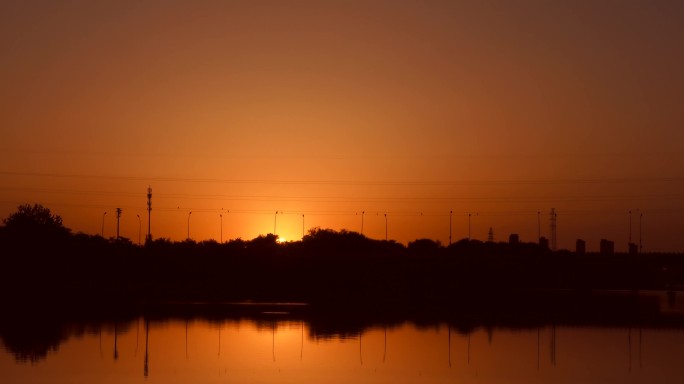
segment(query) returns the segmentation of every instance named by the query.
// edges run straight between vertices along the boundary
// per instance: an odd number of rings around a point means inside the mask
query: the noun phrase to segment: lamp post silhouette
[[[628,211],[629,217],[629,231],[628,244],[631,245],[632,241],[632,211],[630,210]]]
[[[450,211],[449,214],[449,245],[453,244],[452,243],[452,219],[453,211]]]
[[[387,242],[388,238],[388,222],[387,215],[386,213],[384,214],[385,220],[385,225],[386,223],[385,227],[386,231],[384,232],[386,232],[385,235],[386,233],[385,239]]]
[[[101,233],[101,237],[105,238],[104,237],[104,225],[105,215],[108,213],[105,211],[102,216],[102,220]]]
[[[192,212],[193,211],[189,211],[188,215],[187,224],[187,239],[190,240],[190,219]]]
[[[218,215],[220,216],[220,243],[223,243],[222,237],[223,233],[222,226],[222,214]]]
[[[362,211],[362,215],[360,216],[362,216],[361,225],[361,233],[363,236],[364,228],[364,217],[365,211]]]
[[[137,217],[139,222],[138,240],[138,244],[141,245],[141,219],[139,214],[136,214]]]
[[[277,211],[275,211],[274,220],[274,229],[273,234],[277,236],[277,231],[276,233],[277,225],[277,217],[278,213],[281,213],[282,215],[282,210],[281,212]]]
[[[468,239],[471,240],[471,218],[473,214],[472,213],[468,213]],[[479,214],[475,213],[475,217],[476,216]]]
[[[542,242],[541,241],[541,231],[540,216],[541,212],[539,211],[537,212],[538,224],[538,243]]]
[[[302,238],[304,238],[305,234],[305,216],[306,215],[302,214]]]
[[[642,238],[642,225],[643,213],[640,213],[639,222],[639,253],[642,253],[643,249]]]

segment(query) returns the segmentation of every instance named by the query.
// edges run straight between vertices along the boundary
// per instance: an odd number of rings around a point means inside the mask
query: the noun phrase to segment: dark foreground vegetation
[[[307,303],[285,307],[288,319],[306,320],[317,335],[353,334],[370,326],[411,321],[421,324],[449,323],[464,332],[477,326],[537,326],[550,323],[671,326],[684,327],[683,314],[663,313],[661,302],[637,292],[647,290],[670,292],[673,300],[677,287],[684,285],[684,254],[599,255],[549,251],[531,243],[499,243],[462,240],[447,247],[428,239],[418,240],[406,246],[392,241],[371,240],[356,232],[313,229],[302,241],[279,244],[273,234],[246,241],[238,239],[221,244],[214,242],[172,242],[160,238],[138,247],[125,239],[109,239],[80,233],[74,234],[62,225],[61,219],[42,206],[24,206],[5,220],[0,230],[1,275],[0,298],[4,316],[0,320],[0,338],[9,346],[28,340],[27,350],[44,351],[67,333],[71,324],[126,322],[141,315],[151,319],[186,318],[274,320],[262,309],[274,303]]]
[[[669,290],[684,282],[684,256],[677,254],[602,255],[592,254],[579,255],[569,252],[551,252],[532,243],[499,243],[462,240],[446,247],[426,238],[404,245],[391,241],[372,240],[354,232],[313,229],[302,241],[278,244],[274,235],[261,236],[249,241],[238,239],[221,244],[211,241],[197,243],[193,241],[175,242],[160,238],[138,247],[125,239],[109,239],[80,233],[74,235],[47,208],[37,205],[20,207],[18,212],[6,219],[0,230],[0,251],[2,255],[2,273],[0,297],[5,305],[122,306],[176,302],[225,302],[250,300],[260,302],[302,302],[324,306],[337,306],[346,304],[395,307],[464,305],[483,297],[507,295],[523,297],[536,291],[647,290]]]

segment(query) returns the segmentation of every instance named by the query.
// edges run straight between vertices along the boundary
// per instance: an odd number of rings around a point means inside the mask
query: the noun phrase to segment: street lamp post
[[[537,212],[538,224],[538,243],[542,242],[541,241],[541,231],[540,216],[541,212],[539,211]]]
[[[218,215],[220,216],[220,242],[223,243],[222,237],[223,233],[222,226],[222,214]]]
[[[302,238],[304,238],[305,234],[305,216],[306,215],[302,214]]]
[[[450,211],[449,216],[449,245],[453,244],[452,243],[452,219],[453,211]]]
[[[277,224],[277,217],[278,211],[275,211],[274,220],[274,229],[273,234],[277,236],[276,234]]]
[[[141,219],[139,214],[135,215],[137,216],[139,223],[138,240],[138,244],[141,245]]]
[[[642,225],[643,213],[640,213],[639,222],[639,253],[642,253],[643,249],[642,238]]]
[[[192,212],[193,211],[189,211],[188,215],[187,226],[187,239],[190,240],[190,219]]]
[[[363,236],[364,228],[364,217],[365,211],[362,211],[362,215],[360,216],[362,216],[361,225],[361,233]]]
[[[105,211],[102,216],[102,222],[101,233],[101,237],[105,238],[104,237],[104,223],[105,215],[108,213]]]
[[[386,231],[385,231],[386,233],[386,239],[385,239],[387,242],[388,238],[388,222],[387,215],[385,212],[384,217],[385,215],[386,229],[385,227]]]

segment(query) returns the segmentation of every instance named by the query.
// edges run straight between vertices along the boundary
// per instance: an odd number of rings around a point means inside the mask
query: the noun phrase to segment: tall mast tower
[[[151,230],[151,215],[152,205],[151,201],[152,195],[152,190],[150,186],[148,186],[147,195],[147,200],[148,220],[148,233],[146,238],[146,242],[148,242],[152,241]]]
[[[122,213],[122,209],[120,208],[116,208],[117,227],[117,231],[116,238],[118,241],[120,237],[119,227],[120,228],[119,224],[121,215]]]
[[[557,250],[557,238],[556,227],[557,229],[556,223],[557,215],[555,211],[555,208],[552,208],[550,214],[550,242],[552,252]]]

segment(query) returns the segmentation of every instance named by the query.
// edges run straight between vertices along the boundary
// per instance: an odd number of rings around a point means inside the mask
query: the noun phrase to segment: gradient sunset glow
[[[549,236],[549,209],[558,212],[558,247],[573,249],[576,238],[586,239],[588,251],[596,251],[601,237],[616,241],[616,251],[626,251],[631,210],[632,241],[638,241],[641,224],[645,251],[684,251],[684,53],[684,3],[672,1],[192,1],[5,1],[0,6],[0,217],[5,218],[21,203],[41,203],[63,217],[66,227],[93,234],[115,235],[116,207],[122,207],[121,234],[135,242],[147,229],[146,196],[148,185],[153,189],[152,236],[174,239],[248,239],[275,231],[286,240],[297,240],[311,227],[362,231],[367,237],[405,242],[428,237],[448,244],[451,218],[453,241],[470,236],[484,241],[491,226],[498,242],[517,232],[522,241],[537,241],[539,222],[542,236]]]

